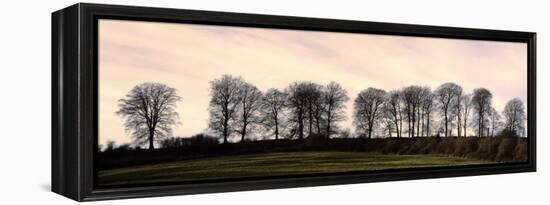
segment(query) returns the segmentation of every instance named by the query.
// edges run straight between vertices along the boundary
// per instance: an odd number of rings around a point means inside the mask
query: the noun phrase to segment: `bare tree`
[[[209,120],[209,128],[215,132],[220,133],[223,137],[223,143],[228,143],[228,137],[232,134],[231,123],[235,120],[237,111],[240,104],[240,90],[244,82],[241,77],[234,77],[230,75],[223,75],[223,76],[210,82],[211,86],[210,91],[211,98],[209,106],[210,117]]]
[[[236,118],[235,123],[235,132],[241,135],[241,142],[244,142],[247,133],[253,123],[259,123],[259,111],[261,104],[262,92],[256,87],[246,82],[241,82],[238,94],[239,107],[238,105],[239,114]]]
[[[390,91],[388,94],[387,101],[384,105],[384,111],[385,111],[388,118],[393,122],[397,137],[401,137],[402,119],[402,101],[401,92],[397,90],[393,90],[395,91]]]
[[[458,97],[461,95],[462,91],[462,87],[454,83],[445,83],[438,87],[435,92],[438,101],[440,105],[442,116],[443,114],[444,120],[445,136],[449,136],[450,134],[449,126],[450,117],[449,117],[451,113],[453,108],[458,102]]]
[[[372,138],[372,131],[373,131],[378,119],[382,116],[382,106],[385,101],[386,96],[386,92],[384,90],[373,88],[369,88],[360,92],[355,100],[354,105],[354,122],[358,128],[363,130],[369,139]]]
[[[318,84],[310,82],[306,82],[305,85],[306,94],[305,92],[307,107],[309,129],[308,129],[310,137],[313,133],[314,124],[318,135],[321,131],[322,115],[322,86]]]
[[[287,97],[287,94],[277,89],[269,89],[265,94],[262,99],[262,110],[261,108],[263,119],[263,125],[269,129],[273,131],[276,141],[279,137],[280,130],[280,126],[282,123],[283,115],[287,105],[286,101]]]
[[[306,82],[294,82],[285,89],[285,93],[287,93],[287,100],[289,111],[290,109],[289,122],[295,123],[296,127],[292,129],[293,134],[298,133],[299,140],[304,138],[304,126],[308,111],[308,90]]]
[[[434,104],[435,95],[434,95],[429,87],[423,87],[421,96],[422,96],[421,102],[422,118],[422,125],[423,129],[422,131],[422,135],[431,136],[431,130],[430,126],[431,120],[431,114],[434,109]]]
[[[483,133],[483,129],[485,129],[487,125],[486,124],[487,116],[490,111],[492,99],[492,95],[490,91],[484,88],[478,88],[474,90],[472,100],[473,109],[475,110],[476,123],[478,127],[478,136],[482,137],[484,132]]]
[[[462,96],[463,98],[462,90],[460,90],[460,94],[458,95],[456,101],[452,104],[454,104],[452,110],[452,116],[453,114],[456,118],[457,132],[457,136],[460,137],[462,133],[461,134],[462,121],[463,115],[462,117],[463,111]]]
[[[332,130],[337,130],[336,123],[345,119],[345,114],[344,112],[345,104],[349,99],[348,94],[347,96],[347,91],[342,88],[338,83],[334,82],[330,82],[328,85],[323,88],[322,102],[323,110],[323,114],[326,120],[326,135],[328,139],[334,131]],[[336,129],[332,128],[336,127]]]
[[[153,151],[155,140],[171,135],[172,127],[180,122],[178,120],[178,113],[175,111],[176,103],[182,99],[176,93],[175,89],[159,83],[144,83],[134,87],[124,98],[119,100],[119,110],[115,113],[124,118],[127,133],[131,133],[136,145],[149,144],[149,149]]]
[[[517,135],[521,135],[520,131],[521,132],[525,129],[524,125],[526,117],[525,110],[523,103],[520,99],[516,98],[515,98],[507,102],[507,103],[504,109],[503,114],[505,118],[505,125],[506,129],[516,134]]]
[[[403,88],[402,92],[403,98],[405,105],[405,109],[404,109],[407,117],[408,125],[408,133],[409,137],[415,137],[415,129],[418,130],[417,120],[418,121],[419,121],[418,116],[419,116],[418,111],[420,107],[420,104],[422,100],[421,93],[422,95],[422,88],[419,86],[409,86],[404,88]]]
[[[471,95],[469,94],[465,94],[467,95],[463,95],[460,99],[460,103],[462,107],[462,115],[463,123],[462,121],[463,131],[463,136],[465,137],[467,136],[468,120],[470,114],[471,106]]]

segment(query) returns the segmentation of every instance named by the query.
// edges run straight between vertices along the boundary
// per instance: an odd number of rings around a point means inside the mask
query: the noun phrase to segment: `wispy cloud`
[[[347,89],[352,100],[363,88],[374,87],[390,90],[414,84],[435,88],[444,82],[458,82],[467,93],[478,87],[485,87],[491,90],[494,96],[494,106],[501,111],[507,100],[518,97],[525,102],[527,94],[526,44],[486,41],[458,40],[431,38],[288,30],[164,23],[109,20],[101,20],[99,29],[100,59],[99,65],[100,81],[100,142],[111,140],[127,143],[130,139],[124,132],[121,121],[114,113],[117,107],[116,99],[122,98],[135,84],[152,81],[162,82],[177,89],[184,101],[177,106],[183,124],[174,130],[175,135],[187,136],[205,130],[208,117],[209,81],[226,73],[241,76],[264,91],[270,88],[282,88],[294,81],[307,80],[324,84],[335,80]],[[351,100],[347,107],[348,120],[340,124],[346,127],[351,127]]]

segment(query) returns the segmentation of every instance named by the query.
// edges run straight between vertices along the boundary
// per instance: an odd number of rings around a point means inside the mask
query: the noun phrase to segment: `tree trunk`
[[[299,135],[299,139],[303,139],[304,131],[303,133],[304,127],[304,118],[303,114],[304,114],[302,110],[300,110],[298,115],[299,115],[298,119]]]
[[[150,129],[149,132],[149,139],[148,137],[149,145],[149,150],[154,150],[154,130]]]
[[[420,130],[420,136],[424,136],[424,133],[426,129],[425,130],[424,124],[424,120],[426,120],[424,116],[425,115],[424,110],[425,109],[421,109],[420,118],[420,124],[421,122],[420,126],[421,130],[420,128],[421,132]]]
[[[426,134],[429,138],[430,137],[430,133],[431,135],[430,130],[430,112],[427,113],[426,126]]]
[[[445,135],[447,138],[448,134],[448,120],[447,111],[446,109],[444,115],[445,113]]]
[[[320,123],[320,119],[316,119],[316,122],[317,134],[320,134],[321,132]]]
[[[414,131],[416,130],[414,130],[416,126],[416,108],[413,107],[412,116],[412,124],[413,122],[412,127],[411,136],[414,137],[415,137],[415,133]]]
[[[416,116],[417,120],[416,119],[417,123],[417,136],[418,136],[422,135],[420,133],[420,124],[421,118],[420,111],[420,107],[417,108],[417,112]]]
[[[461,112],[459,108],[457,116],[457,137],[460,137],[461,135]]]
[[[223,129],[224,144],[227,143],[228,133],[228,121],[227,116],[224,120]]]
[[[330,138],[331,130],[331,122],[330,115],[328,115],[327,120],[327,126],[326,133],[327,131],[326,136],[328,138]]]
[[[278,133],[279,135],[278,126],[278,121],[279,120],[275,119],[275,140],[278,140]]]
[[[374,120],[368,119],[368,139],[371,139],[372,133],[372,123],[373,125],[372,121]]]
[[[397,136],[399,139],[400,135],[400,132],[398,124],[398,122],[397,117],[394,121],[394,122],[396,129]]]
[[[479,118],[478,121],[478,137],[481,137],[482,135],[482,125],[483,127],[482,122],[481,115],[479,115],[480,120]]]
[[[411,135],[411,116],[409,111],[408,115],[409,113],[408,120],[407,118],[408,122],[407,124],[408,126],[408,136],[410,139]]]
[[[481,126],[480,128],[481,132],[480,136],[483,137],[484,135],[484,130],[485,132],[484,128],[485,130],[484,116],[482,115],[481,119],[480,123],[481,121]]]

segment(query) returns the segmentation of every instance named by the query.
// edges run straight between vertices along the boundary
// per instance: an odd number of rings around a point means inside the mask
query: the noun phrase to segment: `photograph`
[[[528,43],[520,42],[323,31],[129,20],[101,18],[97,26],[97,141],[95,155],[95,182],[98,187],[132,187],[174,184],[189,184],[350,174],[522,163],[529,162],[527,119],[528,107]]]

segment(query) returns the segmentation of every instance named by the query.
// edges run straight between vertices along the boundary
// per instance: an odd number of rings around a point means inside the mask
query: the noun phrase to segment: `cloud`
[[[121,119],[114,114],[117,108],[117,100],[124,96],[132,87],[140,83],[154,81],[176,88],[183,101],[177,108],[182,124],[174,129],[174,135],[187,136],[203,131],[207,127],[209,92],[209,81],[226,73],[242,77],[263,91],[273,87],[282,89],[293,81],[306,80],[324,84],[334,80],[348,90],[349,98],[354,99],[361,90],[371,87],[391,90],[414,84],[428,86],[433,89],[446,82],[455,82],[463,86],[465,92],[469,92],[478,87],[485,87],[493,92],[495,109],[502,110],[507,100],[517,97],[526,102],[527,94],[527,44],[517,43],[381,35],[254,28],[112,20],[99,20],[99,46],[100,50],[99,71],[100,142],[114,140],[121,143],[131,141],[124,131]],[[348,120],[340,124],[347,127],[351,126],[352,99],[346,108]]]

